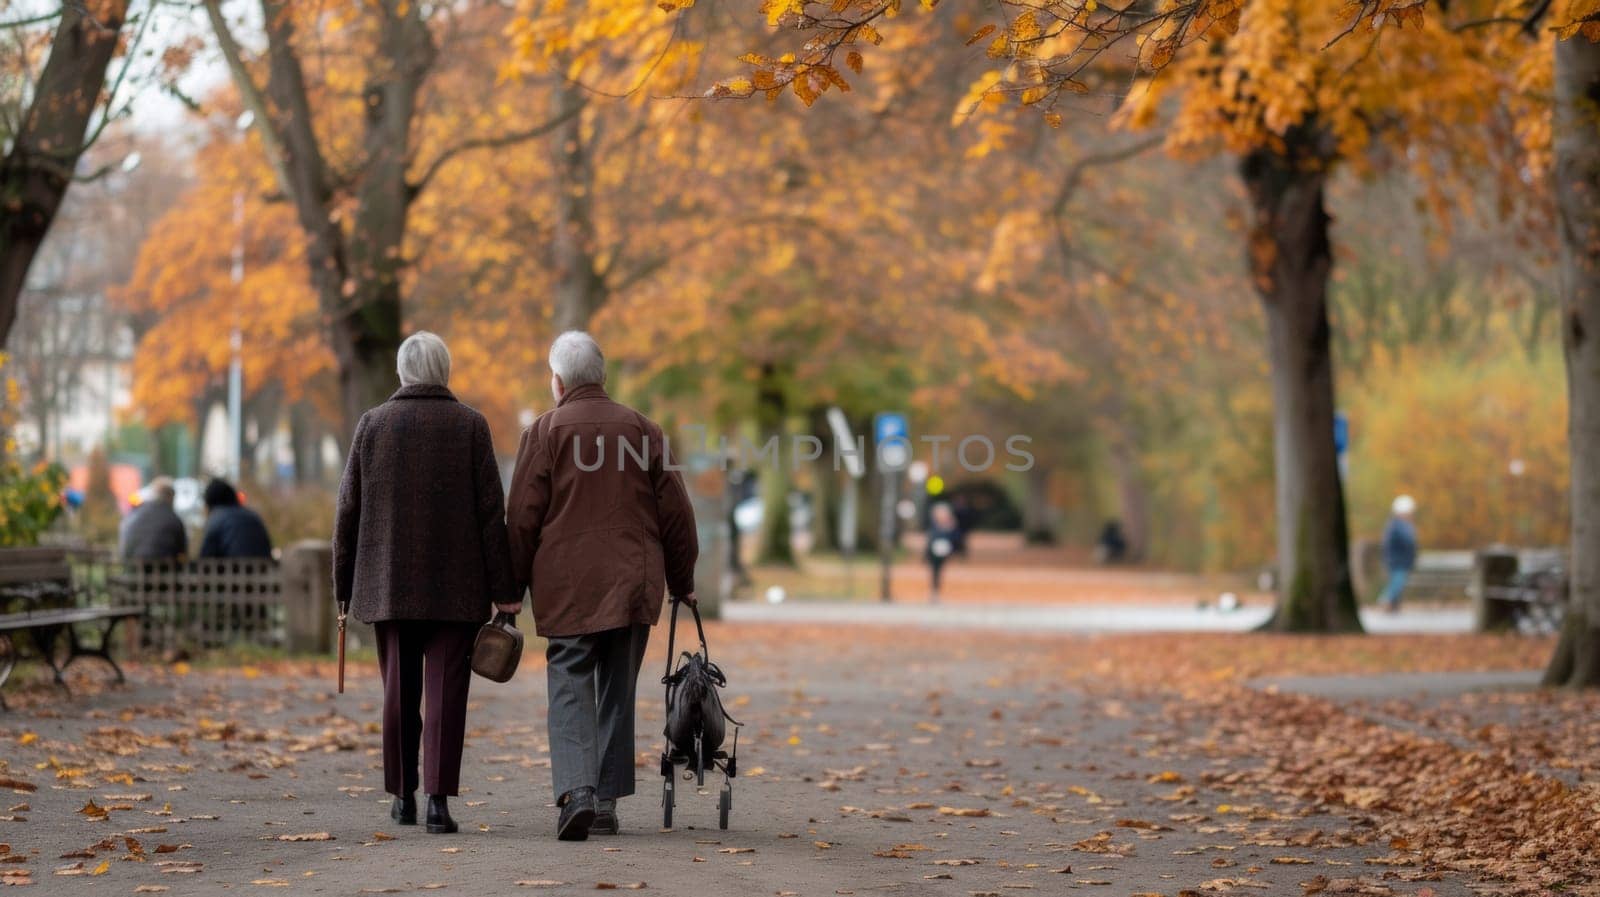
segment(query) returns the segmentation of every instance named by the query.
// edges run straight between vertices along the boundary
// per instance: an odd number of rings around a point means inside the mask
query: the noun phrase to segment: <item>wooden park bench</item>
[[[1418,553],[1416,565],[1410,574],[1404,594],[1405,601],[1466,601],[1471,597],[1473,584],[1476,579],[1476,553],[1469,550],[1426,550]],[[1383,565],[1381,544],[1375,540],[1367,540],[1356,545],[1354,569],[1358,594],[1370,597],[1376,596],[1387,580],[1387,571]]]
[[[1417,564],[1407,581],[1405,596],[1406,600],[1464,600],[1470,597],[1470,591],[1476,575],[1476,557],[1473,551],[1434,550],[1419,552],[1417,559]]]
[[[120,621],[142,616],[142,609],[129,606],[90,606],[78,602],[87,592],[74,584],[72,566],[64,549],[53,548],[0,549],[0,607],[8,611],[0,614],[0,686],[4,685],[19,659],[29,655],[44,661],[51,669],[55,683],[67,690],[64,670],[81,657],[97,657],[111,666],[119,683],[126,681],[122,670],[112,656],[113,634]],[[96,637],[85,641],[82,630],[91,630]],[[65,635],[65,654],[58,646]],[[7,708],[0,694],[0,711]]]
[[[1511,549],[1496,547],[1478,552],[1476,580],[1472,589],[1475,609],[1475,628],[1479,631],[1511,629],[1530,634],[1542,634],[1559,630],[1568,604],[1568,576],[1565,552],[1559,549]]]

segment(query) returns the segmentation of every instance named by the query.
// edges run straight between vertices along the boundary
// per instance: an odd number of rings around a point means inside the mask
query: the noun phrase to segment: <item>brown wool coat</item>
[[[336,600],[351,604],[353,615],[361,621],[406,620],[485,622],[491,615],[491,603],[517,601],[521,593],[512,576],[503,510],[504,498],[489,427],[481,414],[458,401],[445,386],[415,385],[400,388],[387,402],[364,413],[356,427],[337,501],[333,554]]]
[[[635,624],[653,625],[660,617],[664,588],[679,597],[693,593],[698,544],[692,507],[679,473],[666,468],[670,458],[661,428],[640,413],[613,401],[599,384],[574,388],[522,435],[509,495],[507,517],[515,579],[530,586],[537,633],[546,637],[572,637]]]

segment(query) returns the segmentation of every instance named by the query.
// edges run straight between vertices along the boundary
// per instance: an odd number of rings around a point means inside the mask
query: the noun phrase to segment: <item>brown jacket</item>
[[[698,548],[693,511],[680,475],[672,469],[662,429],[640,413],[613,401],[599,384],[573,388],[522,435],[508,499],[507,519],[515,579],[530,584],[537,633],[547,637],[579,636],[633,624],[653,625],[660,617],[664,588],[680,598],[694,592],[693,574]]]
[[[400,388],[387,402],[364,413],[356,428],[337,501],[333,554],[336,600],[353,603],[352,612],[361,621],[408,620],[487,622],[492,601],[515,602],[521,593],[512,576],[503,512],[504,498],[489,427],[481,414],[458,401],[446,387],[417,385]]]

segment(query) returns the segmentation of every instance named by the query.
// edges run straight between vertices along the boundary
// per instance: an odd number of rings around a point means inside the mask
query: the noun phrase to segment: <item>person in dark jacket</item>
[[[1411,572],[1415,567],[1418,550],[1418,541],[1413,519],[1417,504],[1410,495],[1400,495],[1393,501],[1392,514],[1383,534],[1383,552],[1389,578],[1379,598],[1380,604],[1391,613],[1398,612],[1401,598]]]
[[[530,586],[537,632],[547,638],[550,755],[554,790],[559,808],[557,834],[561,840],[585,840],[590,832],[619,833],[616,801],[635,792],[635,688],[650,628],[660,617],[665,593],[693,606],[698,547],[694,515],[681,477],[672,466],[661,428],[640,413],[612,400],[604,390],[605,362],[597,343],[586,334],[572,330],[557,337],[549,356],[556,407],[538,418],[522,435],[507,505],[514,576]]]
[[[940,501],[931,508],[925,551],[925,558],[931,570],[931,585],[930,602],[937,603],[939,599],[943,565],[954,555],[962,553],[965,539],[956,514],[949,504]]]
[[[489,426],[481,414],[456,400],[448,386],[450,358],[446,344],[434,334],[419,331],[400,345],[397,367],[402,387],[386,402],[364,413],[355,428],[337,500],[333,552],[335,594],[340,610],[374,625],[384,693],[382,732],[385,788],[394,797],[390,816],[402,825],[416,824],[419,748],[424,761],[420,783],[428,795],[425,823],[429,833],[457,832],[446,798],[458,794],[474,639],[494,607],[514,615],[521,608],[521,587],[514,582],[509,561],[502,486]]]
[[[208,484],[202,496],[207,510],[207,520],[200,551],[200,558],[270,558],[272,554],[272,543],[265,523],[257,512],[242,505],[239,494],[233,485],[220,478],[214,478]]]
[[[1111,519],[1105,523],[1096,545],[1096,557],[1098,562],[1104,564],[1120,564],[1127,558],[1127,541],[1119,520]]]
[[[175,490],[173,481],[166,477],[157,477],[146,487],[144,500],[124,518],[119,528],[119,556],[124,560],[152,561],[179,560],[188,554],[188,539],[185,526],[174,510]]]

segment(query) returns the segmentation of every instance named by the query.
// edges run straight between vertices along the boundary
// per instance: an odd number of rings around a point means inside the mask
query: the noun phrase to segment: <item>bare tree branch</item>
[[[431,162],[418,179],[408,186],[413,199],[421,194],[435,175],[451,161],[463,154],[477,150],[502,148],[529,141],[548,134],[581,112],[585,104],[581,101],[569,105],[554,117],[526,130],[490,137],[485,137],[465,140],[443,151]]]

